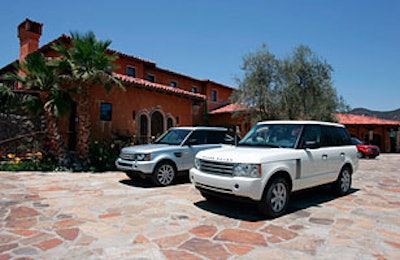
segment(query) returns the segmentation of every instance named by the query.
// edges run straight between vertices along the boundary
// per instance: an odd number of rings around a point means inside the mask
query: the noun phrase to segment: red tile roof
[[[233,87],[222,84],[208,79],[197,79],[187,75],[162,68],[158,67],[156,63],[152,61],[143,59],[138,57],[126,54],[112,49],[108,49],[107,52],[110,54],[116,54],[118,57],[123,58],[131,59],[135,60],[140,61],[153,68],[171,74],[197,81],[202,83],[206,83],[210,82],[229,89],[234,89]],[[64,34],[61,35],[61,36],[39,48],[39,50],[44,51],[49,51],[54,43],[61,42],[68,44],[70,44],[72,40],[72,37],[68,35]]]
[[[160,92],[163,92],[172,94],[188,98],[199,100],[205,100],[206,96],[202,94],[192,92],[177,88],[175,88],[165,85],[148,81],[140,78],[136,78],[116,73],[113,73],[113,75],[120,79],[123,83],[125,85],[133,85],[136,87],[143,88]]]
[[[209,112],[209,114],[215,114],[230,113],[242,111],[245,111],[251,108],[249,106],[237,103],[232,103],[234,104],[229,104],[220,108],[214,110]]]
[[[206,96],[198,93],[195,93],[183,90],[184,89],[175,88],[165,85],[151,82],[143,79],[130,77],[128,76],[116,73],[112,73],[117,77],[124,83],[128,85],[131,84],[136,87],[149,89],[157,91],[162,92],[168,93],[184,97],[197,100],[206,100]],[[72,39],[70,36],[64,34],[56,39],[42,46],[39,50],[45,52],[50,50],[52,45],[57,42],[63,42],[69,45]],[[125,54],[114,50],[108,49],[108,53],[114,53],[120,56],[128,58],[136,59],[151,65],[155,66],[156,63],[136,57]],[[11,63],[7,68],[12,65]]]
[[[340,123],[346,125],[379,125],[396,126],[400,126],[400,121],[391,120],[387,120],[373,117],[356,115],[352,114],[337,113],[335,115],[339,122]],[[249,109],[249,106],[241,104],[235,103],[233,104],[229,104],[227,105],[209,112],[209,114],[214,114],[231,113],[239,111],[244,111]]]
[[[338,120],[341,124],[348,125],[381,125],[396,126],[400,126],[400,121],[388,120],[372,117],[358,115],[350,114],[337,113],[335,115]]]

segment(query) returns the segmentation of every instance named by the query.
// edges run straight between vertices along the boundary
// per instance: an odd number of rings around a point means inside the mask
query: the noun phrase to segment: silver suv
[[[339,195],[343,195],[350,191],[352,175],[358,167],[357,149],[351,142],[350,135],[343,125],[332,123],[312,121],[268,121],[259,123],[251,129],[241,141],[235,146],[204,151],[197,154],[195,162],[195,167],[190,170],[190,180],[206,199],[221,196],[237,199],[245,199],[257,203],[260,211],[267,216],[276,217],[284,214],[292,192],[324,184],[331,184],[335,192]]]
[[[213,127],[177,127],[170,129],[157,138],[154,143],[146,145],[139,145],[123,148],[118,158],[115,163],[117,168],[125,172],[131,178],[138,176],[152,179],[155,184],[161,186],[166,186],[172,184],[177,174],[184,173],[188,174],[188,170],[193,167],[195,155],[200,151],[212,148],[218,148],[225,144],[229,143],[231,139],[227,132],[227,128]]]

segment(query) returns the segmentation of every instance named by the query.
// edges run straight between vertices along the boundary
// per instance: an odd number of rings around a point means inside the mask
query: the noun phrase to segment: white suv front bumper
[[[205,173],[198,170],[193,167],[190,171],[190,179],[193,184],[198,187],[216,192],[234,195],[249,198],[255,201],[260,201],[263,193],[264,187],[261,179],[257,178],[241,177],[224,176],[213,174]]]

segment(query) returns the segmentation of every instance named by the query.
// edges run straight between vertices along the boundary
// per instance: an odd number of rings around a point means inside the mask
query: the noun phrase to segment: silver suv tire
[[[153,181],[156,185],[161,186],[167,186],[173,183],[174,180],[176,175],[176,171],[174,166],[172,163],[168,162],[161,162],[161,163],[157,165],[153,173]]]

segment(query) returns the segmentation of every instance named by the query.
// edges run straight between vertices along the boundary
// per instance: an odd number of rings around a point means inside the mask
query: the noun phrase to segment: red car
[[[371,158],[375,158],[380,155],[380,150],[378,146],[365,144],[361,141],[358,139],[353,137],[352,139],[351,137],[352,143],[352,144],[356,145],[358,152],[360,158],[366,157]]]

